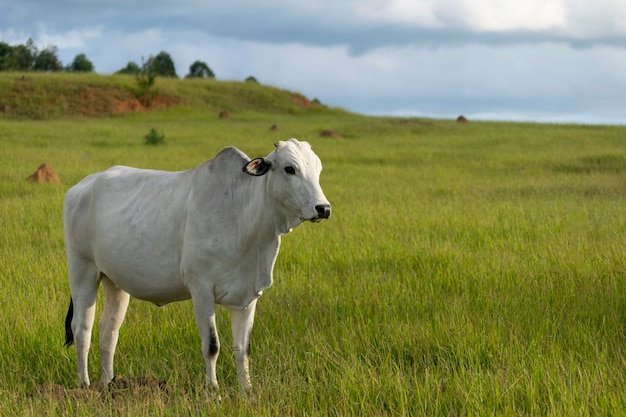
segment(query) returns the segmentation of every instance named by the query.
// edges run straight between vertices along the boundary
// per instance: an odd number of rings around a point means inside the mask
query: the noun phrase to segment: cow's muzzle
[[[321,204],[315,206],[316,216],[312,221],[317,222],[318,222],[324,219],[328,219],[330,217],[331,213],[331,208],[330,204]]]

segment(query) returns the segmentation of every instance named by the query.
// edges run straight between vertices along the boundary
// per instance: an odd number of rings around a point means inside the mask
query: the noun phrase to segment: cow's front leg
[[[238,378],[240,389],[245,392],[250,391],[252,387],[250,382],[249,369],[250,343],[250,338],[254,320],[256,301],[255,299],[243,310],[231,310],[231,325],[233,337],[233,348],[236,361]]]
[[[214,308],[214,304],[212,300],[208,300],[207,297],[196,297],[192,295],[192,298],[197,326],[200,334],[202,352],[206,367],[206,386],[207,392],[217,392],[219,387],[216,375],[216,367],[217,359],[219,355],[220,345],[216,324]]]

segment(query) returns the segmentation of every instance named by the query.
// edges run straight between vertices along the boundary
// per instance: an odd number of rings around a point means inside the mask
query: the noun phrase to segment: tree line
[[[39,51],[30,37],[25,44],[11,45],[0,40],[0,71],[29,71],[52,72],[94,72],[94,65],[85,54],[77,54],[70,65],[64,66],[57,55],[58,48],[53,45]],[[150,55],[147,61],[142,60],[141,66],[133,61],[128,62],[125,67],[116,72],[116,74],[128,74],[137,76],[143,74],[151,74],[151,76],[173,77],[178,78],[173,60],[167,52],[162,51],[155,56]],[[204,61],[196,60],[189,68],[189,72],[184,78],[215,78],[215,74]]]

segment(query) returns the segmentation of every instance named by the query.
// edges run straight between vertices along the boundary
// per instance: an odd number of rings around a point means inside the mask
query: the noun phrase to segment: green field
[[[176,106],[150,111],[87,117],[71,105],[76,94],[117,83],[118,93],[127,98],[133,79],[65,76],[34,77],[27,92],[17,91],[18,75],[0,76],[0,86],[11,112],[0,113],[0,289],[0,415],[265,415],[410,416],[489,415],[580,416],[622,415],[626,409],[626,127],[551,125],[362,117],[335,108],[295,106],[292,93],[262,86],[212,81],[159,81],[160,93],[176,98]],[[223,146],[235,145],[252,157],[268,155],[274,141],[293,137],[310,142],[324,164],[321,184],[333,207],[332,219],[319,224],[303,224],[283,239],[272,286],[260,299],[252,339],[251,375],[256,394],[251,398],[238,395],[227,308],[218,308],[218,328],[223,346],[217,366],[223,401],[208,400],[203,392],[204,366],[190,301],[159,307],[133,299],[117,346],[116,373],[128,377],[146,376],[167,381],[167,389],[117,390],[95,396],[78,392],[74,349],[65,349],[63,323],[69,299],[62,226],[62,200],[66,190],[87,175],[116,164],[171,170],[191,168],[214,156]],[[63,185],[33,185],[25,180],[43,161],[53,165]],[[153,127],[165,134],[165,145],[146,146],[142,139]],[[94,381],[99,377],[97,345],[93,343],[89,373]],[[38,389],[56,384],[67,389],[67,393],[39,395]],[[341,133],[340,139],[319,137],[324,128]],[[216,117],[220,108],[232,111],[230,120]]]

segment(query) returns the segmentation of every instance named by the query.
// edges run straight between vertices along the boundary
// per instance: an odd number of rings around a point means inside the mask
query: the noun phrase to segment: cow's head
[[[331,207],[322,190],[319,183],[319,177],[322,170],[321,162],[317,155],[313,152],[309,143],[292,139],[275,143],[275,150],[264,158],[256,158],[244,166],[243,170],[250,175],[259,176],[269,174],[268,183],[268,192],[272,198],[280,204],[288,217],[298,220],[297,223],[307,220],[317,222],[328,218],[331,213]]]

